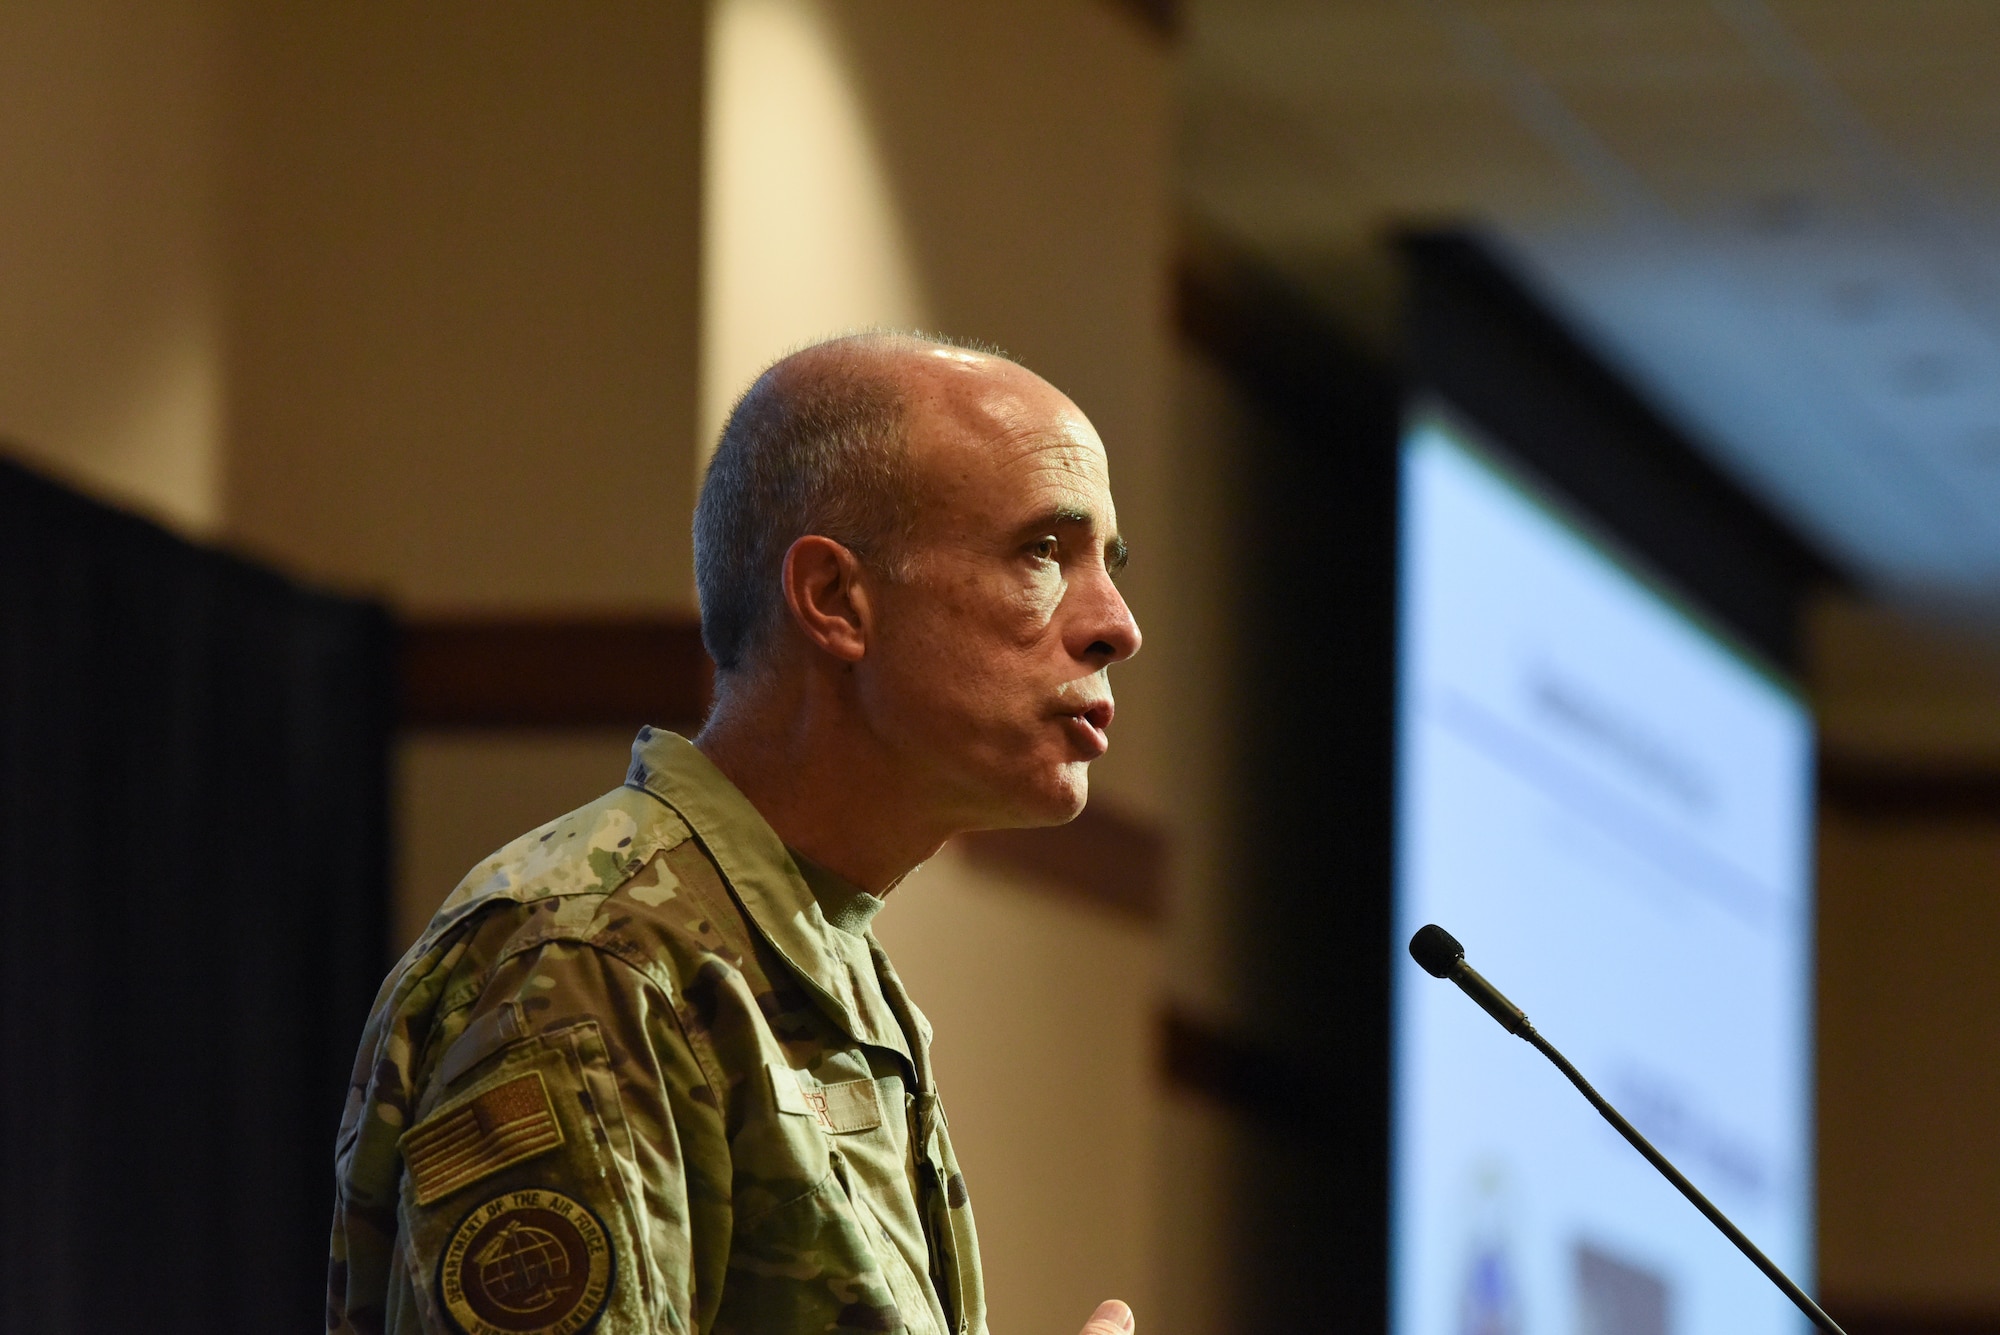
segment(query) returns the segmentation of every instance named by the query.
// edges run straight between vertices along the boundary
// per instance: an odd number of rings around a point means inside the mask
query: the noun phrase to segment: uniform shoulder
[[[500,903],[527,904],[549,899],[587,895],[606,896],[660,854],[688,840],[691,829],[675,811],[642,789],[623,786],[514,840],[475,866],[447,897],[424,935],[432,940],[483,909]]]

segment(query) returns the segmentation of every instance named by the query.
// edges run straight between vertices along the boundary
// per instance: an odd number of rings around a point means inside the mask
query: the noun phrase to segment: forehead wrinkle
[[[1020,423],[983,443],[994,463],[1003,468],[1025,466],[1030,472],[1051,472],[1063,475],[1066,482],[1087,477],[1102,466],[1105,456],[1100,444],[1077,429],[1074,423],[1065,420],[1056,431],[1041,423]]]
[[[1086,471],[1090,446],[1068,422],[1058,418],[1053,424],[1046,412],[1037,412],[1017,401],[1017,410],[1003,415],[986,411],[978,404],[961,405],[966,410],[954,413],[955,424],[963,429],[955,443],[970,452],[984,455],[993,464],[1003,469],[1026,464],[1034,469],[1072,473]]]
[[[1044,498],[1039,508],[1046,517],[1056,504],[1090,510],[1107,499],[1108,479],[1104,474],[1101,450],[1067,437],[1052,440],[1043,432],[1015,431],[999,438],[946,440],[930,450],[932,484],[962,496],[1001,485],[1011,492],[1018,487],[1025,489],[1016,500],[1033,506],[1036,493]]]

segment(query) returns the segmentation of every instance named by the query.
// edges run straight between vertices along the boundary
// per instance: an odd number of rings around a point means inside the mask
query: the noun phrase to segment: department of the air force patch
[[[472,1211],[454,1233],[440,1261],[439,1285],[442,1302],[465,1335],[574,1335],[588,1327],[606,1304],[613,1280],[613,1257],[604,1227],[587,1208],[559,1192],[526,1188],[501,1195]]]

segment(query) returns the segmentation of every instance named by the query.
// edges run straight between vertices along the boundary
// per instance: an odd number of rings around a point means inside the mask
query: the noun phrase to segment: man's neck
[[[953,830],[926,819],[920,786],[822,683],[764,679],[725,686],[695,745],[746,797],[787,845],[872,894],[885,895],[913,868],[934,854]]]

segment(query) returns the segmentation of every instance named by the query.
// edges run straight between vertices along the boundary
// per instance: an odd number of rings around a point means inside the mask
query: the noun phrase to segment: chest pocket
[[[882,1126],[883,1116],[877,1082],[866,1077],[823,1085],[801,1072],[774,1064],[766,1067],[771,1084],[776,1108],[781,1113],[810,1119],[825,1133],[840,1135],[871,1131]]]
[[[778,1132],[801,1159],[811,1150],[829,1169],[808,1198],[745,1225],[737,1245],[763,1255],[777,1238],[808,1233],[824,1237],[836,1226],[847,1237],[841,1249],[819,1253],[815,1264],[860,1282],[857,1290],[874,1294],[863,1306],[845,1310],[835,1328],[848,1321],[864,1329],[894,1329],[910,1335],[938,1335],[947,1327],[929,1276],[928,1239],[913,1189],[908,1098],[899,1076],[826,1081],[775,1062],[765,1067]],[[805,1216],[821,1215],[816,1224]]]

